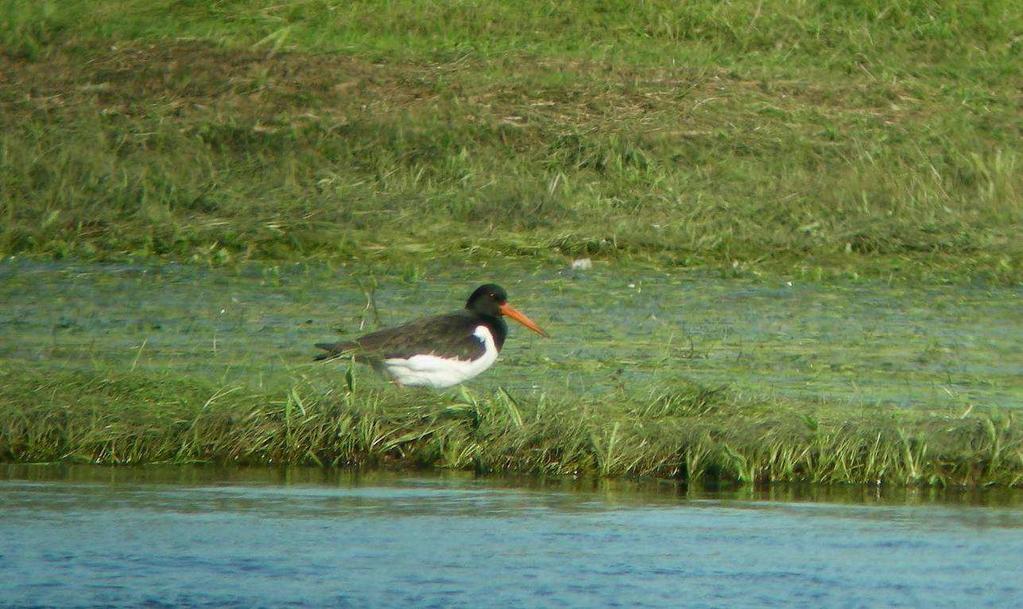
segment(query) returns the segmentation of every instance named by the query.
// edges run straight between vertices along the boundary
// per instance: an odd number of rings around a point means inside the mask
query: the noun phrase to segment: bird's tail
[[[318,343],[314,346],[327,352],[315,356],[315,361],[319,361],[333,359],[347,354],[354,350],[358,344],[350,342],[324,343]]]

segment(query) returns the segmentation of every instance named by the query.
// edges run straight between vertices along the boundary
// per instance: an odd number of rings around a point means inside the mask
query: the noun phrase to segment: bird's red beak
[[[544,337],[549,337],[549,335],[525,315],[517,310],[507,303],[504,303],[499,306],[499,311],[501,314],[511,318],[523,325],[534,332]]]

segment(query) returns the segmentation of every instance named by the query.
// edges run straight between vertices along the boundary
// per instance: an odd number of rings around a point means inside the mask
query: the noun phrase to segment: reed
[[[562,476],[655,477],[697,481],[731,481],[756,484],[783,481],[805,481],[833,484],[952,486],[1023,486],[1023,427],[1011,412],[994,410],[956,414],[876,407],[858,412],[839,405],[816,404],[807,416],[808,405],[757,401],[723,390],[711,391],[692,385],[665,387],[641,396],[622,393],[584,399],[516,398],[503,391],[481,396],[466,390],[439,395],[424,391],[330,388],[304,383],[276,395],[133,373],[2,373],[0,377],[0,460],[21,462],[156,463],[291,464],[343,467],[445,468],[487,473],[516,472]]]

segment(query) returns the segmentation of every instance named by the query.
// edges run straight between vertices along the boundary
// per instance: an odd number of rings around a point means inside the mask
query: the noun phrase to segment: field
[[[299,462],[344,465],[435,466],[488,471],[903,484],[1020,484],[1023,479],[1023,429],[1014,416],[1021,399],[1016,342],[1023,263],[1023,175],[1020,166],[1023,15],[1012,2],[545,2],[497,3],[0,0],[0,250],[6,314],[0,327],[0,458],[10,460]],[[531,315],[553,326],[554,344],[506,354],[509,375],[445,395],[394,392],[357,370],[349,380],[304,366],[306,341],[331,329],[329,312],[341,307],[345,334],[417,314],[392,300],[379,318],[374,291],[419,293],[437,281],[424,313],[451,307],[473,283],[492,279],[523,293]],[[296,281],[295,265],[324,282],[316,302],[284,289],[280,327],[314,319],[313,327],[281,333],[271,365],[240,349],[215,360],[158,349],[168,334],[140,313],[157,288],[139,274],[129,308],[114,295],[83,292],[73,277],[186,268],[192,284],[259,292]],[[666,320],[700,306],[695,326],[654,324],[638,317],[633,335],[581,323],[587,308],[612,327],[630,317],[623,302]],[[244,338],[260,315],[253,310],[230,328],[188,338],[180,349]],[[884,336],[843,331],[844,316],[868,322],[872,307],[924,313],[883,316]],[[746,332],[767,310],[794,315],[789,339]],[[561,274],[574,257],[595,259],[594,280]],[[707,328],[715,316],[747,341],[738,346]],[[644,283],[661,296],[655,306],[630,295]],[[190,313],[182,301],[159,312],[160,320]],[[252,306],[272,310],[272,298],[252,295]],[[749,293],[731,305],[709,299]],[[807,298],[786,301],[790,283]]]
[[[162,257],[223,263],[251,259],[348,259],[456,256],[626,257],[685,267],[732,267],[794,274],[901,276],[1019,281],[1023,262],[1019,157],[1022,18],[1012,2],[744,2],[458,3],[270,2],[26,1],[0,2],[0,53],[2,252],[107,259]]]

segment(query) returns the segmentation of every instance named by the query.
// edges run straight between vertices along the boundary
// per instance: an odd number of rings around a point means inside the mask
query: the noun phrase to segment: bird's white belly
[[[482,356],[474,360],[451,359],[431,354],[421,354],[406,358],[390,358],[383,361],[386,372],[400,384],[410,386],[425,386],[438,389],[454,386],[478,375],[493,365],[497,358],[498,351],[491,334],[486,326],[481,325],[476,328],[473,334],[483,343],[485,350]]]

